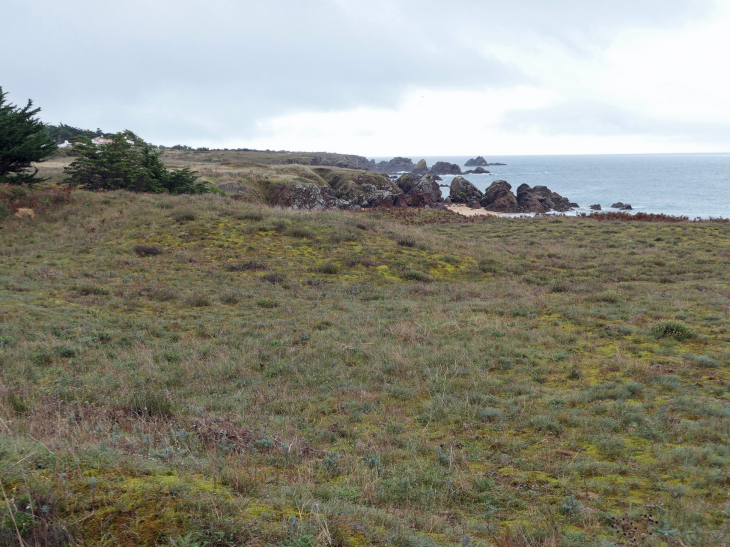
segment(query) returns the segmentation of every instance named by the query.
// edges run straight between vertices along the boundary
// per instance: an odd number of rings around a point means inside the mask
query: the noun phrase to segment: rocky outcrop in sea
[[[479,156],[477,158],[473,158],[467,161],[465,164],[466,167],[479,166],[483,167],[492,166],[501,166],[507,164],[499,163],[488,163],[483,157]]]
[[[430,173],[436,175],[461,175],[461,168],[457,164],[453,164],[446,162],[438,162],[434,164],[430,170]]]

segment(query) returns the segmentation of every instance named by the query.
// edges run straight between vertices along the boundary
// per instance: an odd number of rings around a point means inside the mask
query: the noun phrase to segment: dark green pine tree
[[[142,164],[142,156],[139,149],[144,146],[140,138],[130,131],[123,131],[112,136],[109,144],[95,144],[87,137],[76,137],[77,142],[72,150],[80,156],[71,165],[65,168],[65,172],[68,176],[67,182],[71,185],[90,190],[116,190],[123,189],[140,192],[159,192],[158,185],[149,172]]]
[[[6,94],[0,86],[0,183],[21,184],[25,183],[31,184],[45,180],[37,177],[38,169],[32,166],[32,162],[41,162],[53,155],[57,148],[55,141],[48,133],[43,123],[35,116],[40,112],[40,108],[32,108],[33,104],[30,99],[25,107],[21,108],[7,102]]]

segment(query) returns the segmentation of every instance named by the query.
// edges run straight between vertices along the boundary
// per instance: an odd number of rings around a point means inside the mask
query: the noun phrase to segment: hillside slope
[[[6,217],[0,230],[0,478],[7,501],[0,507],[0,545],[42,545],[273,545],[277,546],[452,545],[725,545],[729,528],[730,439],[730,223],[615,223],[580,218],[468,219],[443,211],[421,209],[302,213],[215,196],[167,196],[73,192],[70,201],[28,218]]]

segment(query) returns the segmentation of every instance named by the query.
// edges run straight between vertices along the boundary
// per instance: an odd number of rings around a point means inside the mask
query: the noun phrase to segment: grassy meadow
[[[578,218],[466,219],[443,210],[297,213],[220,197],[76,192],[65,202],[24,218],[7,217],[0,227],[0,545],[361,547],[366,546],[723,546],[730,536],[730,223],[610,222]]]

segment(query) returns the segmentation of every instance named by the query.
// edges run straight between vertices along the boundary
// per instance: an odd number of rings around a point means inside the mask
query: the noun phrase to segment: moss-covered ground
[[[614,222],[569,218],[467,220],[442,210],[296,213],[214,196],[161,196],[73,192],[71,199],[32,218],[7,217],[0,227],[0,545],[252,546],[587,545],[727,546],[730,511],[730,224]]]

